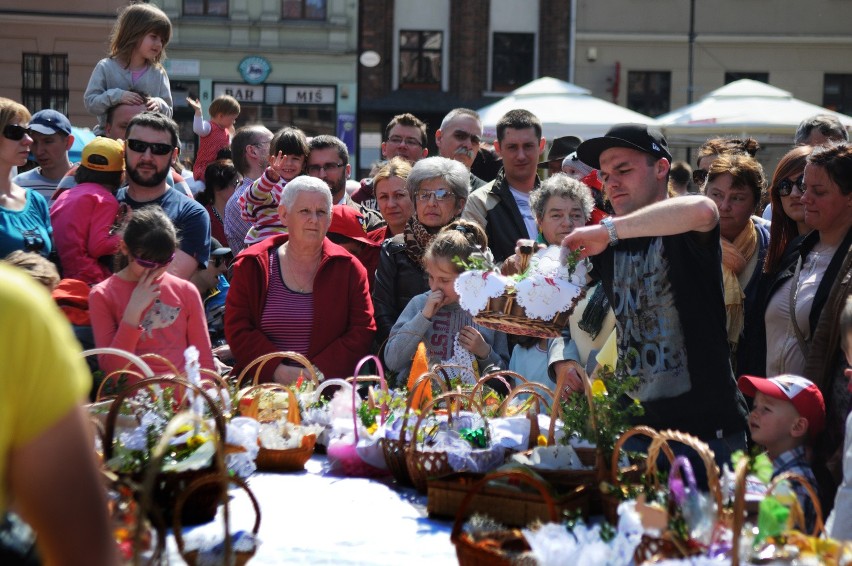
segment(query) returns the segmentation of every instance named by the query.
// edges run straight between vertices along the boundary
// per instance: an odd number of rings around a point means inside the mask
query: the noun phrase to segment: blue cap
[[[45,109],[33,114],[29,124],[29,129],[35,132],[46,135],[51,135],[57,133],[62,133],[69,136],[72,132],[72,127],[70,122],[66,116],[59,112],[51,109]]]

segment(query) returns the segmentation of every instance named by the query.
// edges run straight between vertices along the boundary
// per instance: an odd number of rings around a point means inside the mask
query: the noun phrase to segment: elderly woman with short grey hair
[[[468,196],[470,173],[460,162],[441,157],[430,157],[418,161],[411,170],[406,181],[406,187],[414,203],[414,215],[410,218],[403,231],[383,243],[373,287],[373,299],[376,311],[377,344],[381,346],[398,318],[411,298],[427,291],[429,287],[423,264],[423,257],[427,248],[438,232],[461,214]]]
[[[317,178],[299,175],[284,187],[278,211],[282,224],[288,227],[288,233],[271,237],[246,249],[237,257],[225,312],[225,333],[239,370],[261,355],[279,351],[295,351],[307,357],[327,377],[344,377],[350,375],[359,359],[368,352],[376,330],[366,271],[359,261],[344,249],[326,238],[331,220],[332,203],[331,194],[325,182]],[[273,381],[284,384],[295,383],[302,369],[281,363],[264,366],[260,381]]]

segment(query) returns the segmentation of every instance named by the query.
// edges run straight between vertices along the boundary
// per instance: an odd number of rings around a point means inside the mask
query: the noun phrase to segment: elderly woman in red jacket
[[[239,370],[261,355],[278,351],[294,351],[305,355],[327,377],[342,377],[351,375],[358,360],[368,352],[376,329],[365,267],[348,252],[325,237],[331,221],[332,204],[330,191],[323,180],[301,175],[287,184],[282,192],[278,211],[282,224],[288,227],[288,234],[269,238],[244,250],[236,260],[225,312],[225,333]],[[267,363],[260,380],[290,384],[298,378],[300,368],[282,364],[276,366]],[[268,175],[277,175],[273,168]]]

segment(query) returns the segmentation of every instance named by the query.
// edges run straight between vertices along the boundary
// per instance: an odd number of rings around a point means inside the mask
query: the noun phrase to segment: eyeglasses
[[[139,265],[144,268],[149,269],[156,269],[168,266],[173,260],[175,256],[175,253],[172,253],[168,259],[163,262],[159,262],[151,260],[142,259],[137,257],[133,257],[134,261]]]
[[[797,187],[803,195],[805,192],[805,187],[803,183],[803,174],[793,181],[786,178],[780,181],[776,186],[777,191],[780,196],[785,197],[790,195],[794,187]]]
[[[28,128],[17,124],[7,124],[4,128],[2,133],[5,138],[14,141],[19,141],[29,132]]]
[[[463,130],[455,130],[452,135],[457,141],[462,142],[470,140],[473,145],[477,145],[481,143],[481,138],[478,136],[470,133]]]
[[[311,165],[307,166],[307,170],[309,174],[313,175],[317,175],[321,172],[319,171],[323,171],[327,174],[332,171],[339,169],[346,164],[342,163],[328,163],[321,165]]]
[[[417,192],[415,196],[420,202],[427,202],[434,198],[437,202],[442,202],[456,197],[455,193],[448,189],[438,189],[433,191],[427,190]]]
[[[140,140],[128,139],[127,142],[127,147],[133,151],[139,153],[145,153],[149,148],[152,154],[162,156],[170,154],[175,148],[170,144],[145,142]]]
[[[695,185],[703,185],[707,178],[708,174],[708,170],[697,169],[692,172],[692,180]]]
[[[404,145],[414,147],[421,147],[423,146],[422,142],[414,138],[404,138],[400,136],[391,136],[387,141],[395,145]]]

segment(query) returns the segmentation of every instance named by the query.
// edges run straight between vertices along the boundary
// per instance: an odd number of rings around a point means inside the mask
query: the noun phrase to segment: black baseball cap
[[[623,123],[612,126],[603,137],[593,138],[581,143],[577,150],[577,155],[582,162],[596,169],[600,169],[600,156],[604,150],[616,147],[622,147],[637,150],[652,155],[658,159],[665,158],[671,162],[672,158],[665,139],[659,130],[646,124],[630,123]]]

